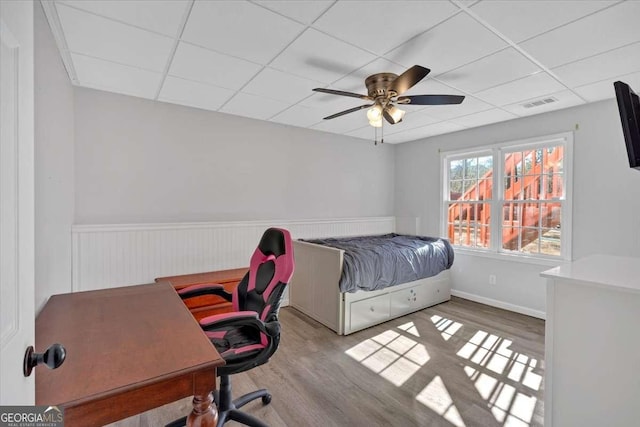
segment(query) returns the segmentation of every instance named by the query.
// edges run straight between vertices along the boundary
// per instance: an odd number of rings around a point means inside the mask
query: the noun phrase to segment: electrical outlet
[[[496,275],[492,274],[490,274],[489,277],[489,284],[492,285],[496,285],[497,279],[496,280]]]

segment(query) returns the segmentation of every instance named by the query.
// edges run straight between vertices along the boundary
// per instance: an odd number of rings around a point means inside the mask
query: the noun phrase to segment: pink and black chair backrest
[[[293,274],[294,268],[294,260],[291,239],[289,231],[277,228],[269,228],[264,233],[250,261],[250,269],[234,291],[232,302],[234,311],[255,311],[263,322],[276,320],[284,291]]]

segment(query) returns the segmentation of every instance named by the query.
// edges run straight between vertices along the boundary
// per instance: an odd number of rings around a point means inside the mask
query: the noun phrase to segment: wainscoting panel
[[[294,238],[335,237],[386,233],[395,231],[395,217],[372,217],[322,220],[259,221],[191,223],[108,225],[77,225],[73,227],[73,291],[81,291],[115,287],[153,282],[156,277],[202,272],[247,266],[251,255],[265,229],[274,226],[288,229]]]

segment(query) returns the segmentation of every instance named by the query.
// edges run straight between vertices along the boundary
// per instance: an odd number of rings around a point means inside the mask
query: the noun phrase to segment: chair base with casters
[[[222,375],[220,378],[220,389],[215,391],[214,396],[215,403],[218,411],[218,420],[217,425],[222,426],[228,421],[236,421],[248,426],[257,427],[268,427],[268,425],[249,414],[238,409],[252,401],[261,398],[263,405],[271,403],[271,395],[267,389],[260,389],[246,394],[232,401],[232,394],[231,383],[228,375]],[[166,427],[186,427],[187,417],[183,417],[166,425]]]
[[[218,427],[231,420],[250,426],[259,427],[269,427],[265,423],[239,409],[251,401],[261,397],[263,404],[270,404],[271,396],[266,389],[261,389],[232,400],[230,376],[259,366],[267,362],[279,345],[281,328],[278,319],[278,313],[284,291],[291,278],[294,268],[294,261],[290,234],[286,229],[270,228],[263,234],[260,242],[251,259],[249,270],[232,294],[226,292],[223,286],[216,284],[193,285],[182,289],[177,293],[184,299],[206,295],[217,295],[232,303],[233,311],[214,315],[203,318],[199,322],[205,333],[225,361],[225,365],[217,368],[217,374],[220,378],[220,388],[214,392],[214,401],[218,411]],[[165,427],[180,427],[186,425],[187,417],[171,422]]]

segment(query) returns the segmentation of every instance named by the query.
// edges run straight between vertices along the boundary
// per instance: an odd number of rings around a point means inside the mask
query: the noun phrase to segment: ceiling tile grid
[[[262,97],[239,92],[220,109],[223,112],[257,119],[266,120],[287,108],[287,104],[284,102]]]
[[[320,122],[322,114],[318,109],[304,106],[300,104],[296,104],[281,112],[271,118],[270,121],[300,127],[308,127]]]
[[[622,81],[628,84],[634,89],[636,93],[640,93],[640,72],[636,72],[622,75],[581,86],[576,88],[575,92],[590,102],[593,102],[613,97],[612,90],[612,81]]]
[[[358,99],[312,92],[315,87],[331,88],[366,94],[365,77],[382,71],[398,74],[417,63],[432,70],[427,77],[404,94],[457,94],[467,96],[463,104],[442,106],[401,106],[407,112],[403,121],[383,130],[393,144],[615,97],[612,82],[619,79],[640,90],[640,1],[598,0],[582,1],[564,0],[472,1],[440,0],[427,1],[237,0],[216,1],[198,0],[59,0],[41,2],[73,84],[139,97],[372,140],[375,130],[368,125],[365,109],[326,121],[323,117],[370,102]],[[552,96],[556,101],[532,108],[524,106]]]
[[[426,32],[410,40],[388,53],[385,57],[390,60],[408,67],[416,64],[416,59],[420,58],[419,64],[423,63],[427,67],[431,69],[434,76],[474,61],[506,47],[505,41],[466,14],[460,13]]]
[[[210,84],[229,89],[239,89],[261,70],[263,66],[244,60],[215,52],[184,42],[180,42],[175,52],[168,71],[168,75]]]
[[[180,0],[130,0],[124,1],[102,0],[64,0],[60,3],[131,25],[172,37],[176,37],[182,19],[187,10],[188,2]]]
[[[182,35],[183,40],[205,47],[224,54],[232,55],[262,64],[266,64],[287,45],[292,42],[305,26],[250,2],[242,1],[200,1],[195,2]]]
[[[162,72],[173,45],[172,38],[160,35],[60,4],[57,9],[69,50],[74,53],[90,56],[109,61],[157,72]]]
[[[353,44],[378,55],[382,55],[412,38],[422,33],[427,29],[434,26],[460,10],[450,2],[433,0],[428,2],[420,1],[388,0],[386,1],[371,1],[366,3],[359,1],[342,1],[337,3],[313,24],[314,28]],[[402,24],[394,26],[394,22]],[[393,20],[389,19],[392,12]]]
[[[205,84],[167,75],[157,100],[210,110],[217,110],[235,94],[235,91],[215,86]]]
[[[147,98],[153,97],[162,78],[162,74],[99,59],[78,54],[72,54],[71,55],[74,62],[77,76],[84,86],[107,91],[111,91],[123,94]]]

